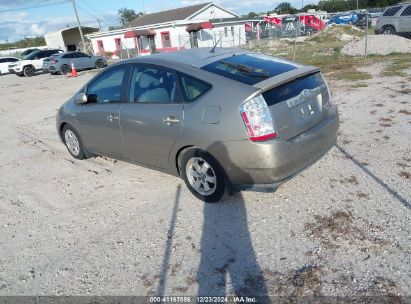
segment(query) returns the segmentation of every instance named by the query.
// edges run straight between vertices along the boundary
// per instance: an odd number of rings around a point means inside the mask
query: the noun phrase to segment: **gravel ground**
[[[1,129],[0,170],[0,295],[220,295],[226,293],[293,296],[312,295],[339,296],[377,295],[400,296],[411,295],[411,182],[411,119],[410,78],[382,78],[378,76],[381,64],[365,68],[375,76],[366,82],[369,86],[355,89],[343,82],[331,82],[335,102],[340,106],[341,126],[338,144],[321,160],[272,194],[247,192],[233,196],[219,204],[204,204],[193,197],[180,179],[124,162],[99,157],[85,161],[74,160],[59,141],[55,129],[55,114],[58,107],[93,74],[85,73],[74,79],[58,76],[41,75],[23,79],[12,75],[0,76],[0,86],[3,95],[0,104]]]
[[[409,39],[395,35],[369,35],[367,45],[367,54],[386,55],[392,53],[411,53],[411,39]],[[363,56],[365,51],[365,44],[366,40],[365,37],[359,40],[355,40],[350,42],[343,47],[342,52],[344,54],[352,56]]]

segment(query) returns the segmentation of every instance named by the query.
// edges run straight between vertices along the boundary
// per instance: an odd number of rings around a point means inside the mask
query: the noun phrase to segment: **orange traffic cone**
[[[75,68],[73,61],[71,64],[71,77],[77,77],[77,72]]]

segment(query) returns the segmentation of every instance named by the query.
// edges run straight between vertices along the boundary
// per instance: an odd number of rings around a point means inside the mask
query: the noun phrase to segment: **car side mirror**
[[[78,104],[84,104],[88,102],[88,99],[86,94],[84,93],[80,93],[75,96],[75,103]]]

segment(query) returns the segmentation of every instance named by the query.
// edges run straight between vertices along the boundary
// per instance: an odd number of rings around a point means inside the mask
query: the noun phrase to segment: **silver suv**
[[[377,34],[396,34],[404,36],[411,38],[411,2],[409,1],[392,6],[388,7],[384,12],[377,20],[375,32]]]

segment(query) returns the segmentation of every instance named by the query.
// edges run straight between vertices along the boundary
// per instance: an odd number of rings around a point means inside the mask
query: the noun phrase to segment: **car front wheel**
[[[24,76],[26,77],[30,77],[34,75],[35,74],[35,70],[34,67],[30,66],[26,66],[28,67],[24,67],[23,72]]]
[[[224,195],[226,187],[224,171],[216,160],[209,154],[199,149],[191,149],[184,154],[181,164],[181,175],[186,185],[192,194],[201,200],[208,203],[212,203],[220,201]]]
[[[85,159],[86,157],[82,143],[81,139],[78,133],[75,131],[73,127],[69,125],[65,125],[62,131],[62,137],[65,144],[68,150],[73,157],[77,159]]]
[[[388,26],[383,29],[383,34],[388,35],[393,35],[397,32],[395,30],[392,26]]]
[[[65,64],[61,66],[60,69],[60,73],[63,75],[65,75],[69,73],[70,71],[70,67],[67,65]]]

